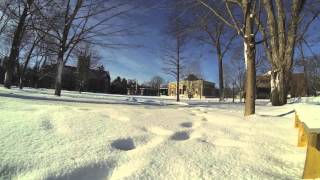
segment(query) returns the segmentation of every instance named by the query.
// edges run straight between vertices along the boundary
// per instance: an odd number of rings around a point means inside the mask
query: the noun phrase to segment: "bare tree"
[[[0,35],[4,33],[8,26],[11,18],[10,17],[8,14],[9,9],[12,2],[11,0],[2,0],[0,3]]]
[[[245,69],[244,62],[243,53],[237,49],[235,49],[231,57],[231,58],[230,62],[227,62],[226,65],[224,73],[224,77],[228,83],[229,88],[230,86],[232,87],[233,99],[238,92],[240,102],[242,102],[244,88],[245,74]]]
[[[291,2],[282,0],[263,0],[262,4],[265,14],[265,19],[260,19],[257,15],[256,22],[262,35],[264,39],[264,45],[267,56],[272,66],[271,71],[271,99],[272,105],[278,106],[286,104],[287,100],[287,96],[290,76],[292,70],[294,51],[298,35],[298,30],[301,19],[301,13],[305,5],[307,0],[292,0]]]
[[[42,13],[45,20],[49,14],[51,20],[46,25],[52,29],[48,34],[56,40],[58,48],[57,57],[57,69],[55,87],[55,95],[60,96],[61,94],[61,87],[63,67],[64,67],[73,51],[80,42],[84,42],[99,45],[106,47],[115,47],[122,44],[112,41],[112,37],[117,37],[128,33],[132,31],[132,25],[117,23],[117,20],[127,14],[131,10],[136,8],[129,5],[129,1],[115,1],[111,3],[101,0],[78,0],[74,1],[70,0],[54,0],[50,6],[50,10],[46,9],[42,11]],[[37,28],[41,31],[41,27]]]
[[[42,33],[37,31],[33,29],[34,30],[29,30],[29,31],[24,34],[26,34],[25,37],[27,38],[24,38],[26,42],[25,43],[27,47],[24,50],[25,53],[24,62],[21,63],[21,68],[19,68],[19,88],[22,89],[24,85],[24,76],[28,66],[32,58],[33,58],[36,56],[44,56],[41,51],[39,46],[41,42],[45,38],[46,34],[47,33]]]
[[[162,77],[158,76],[154,76],[154,78],[153,76],[149,83],[151,86],[153,88],[157,90],[157,95],[160,96],[160,87],[163,82],[164,84],[164,79]]]
[[[168,25],[168,32],[167,32],[169,39],[170,37],[171,42],[167,44],[165,50],[164,48],[163,56],[162,58],[165,65],[164,71],[172,75],[176,80],[176,102],[180,101],[180,94],[179,90],[181,74],[183,67],[183,62],[185,58],[183,55],[187,43],[187,39],[186,28],[181,18],[180,14],[176,8],[174,8],[173,13],[170,18],[171,20]]]
[[[14,33],[10,52],[9,57],[6,64],[6,72],[5,76],[4,85],[5,87],[10,88],[11,86],[13,73],[14,67],[19,56],[20,47],[25,30],[25,25],[28,17],[30,17],[30,13],[34,0],[26,0],[26,2],[24,1],[17,1],[17,3],[21,3],[23,8],[22,12],[20,15],[18,12],[17,17],[18,21],[14,31]]]
[[[254,29],[254,21],[257,14],[257,0],[252,0],[230,1],[232,0],[215,1],[197,0],[195,1],[207,8],[217,17],[225,24],[231,28],[235,29],[240,37],[242,38],[244,46],[244,56],[246,67],[246,79],[245,88],[246,94],[245,99],[245,109],[244,116],[250,115],[255,113],[255,97],[256,79],[255,58],[256,38],[256,33]],[[224,15],[217,9],[221,7],[222,2],[225,6],[225,11]],[[241,12],[242,15],[238,17],[236,12]]]
[[[182,77],[185,78],[187,78],[190,74],[194,75],[198,78],[203,79],[203,74],[200,62],[200,57],[199,60],[192,61],[187,64],[185,68],[184,68],[182,73],[183,73]]]
[[[223,59],[226,54],[230,49],[231,45],[237,34],[224,23],[217,17],[210,12],[207,8],[201,6],[194,8],[194,13],[192,13],[195,18],[193,24],[194,27],[200,31],[199,36],[197,36],[197,40],[200,40],[200,42],[207,44],[212,47],[217,56],[219,75],[219,89],[220,101],[224,101],[224,91],[223,68]],[[220,8],[216,8],[218,12]]]

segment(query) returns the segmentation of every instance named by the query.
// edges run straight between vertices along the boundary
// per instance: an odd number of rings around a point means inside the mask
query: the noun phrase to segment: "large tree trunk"
[[[62,80],[62,76],[64,64],[63,59],[63,53],[60,52],[58,57],[57,70],[55,85],[55,95],[57,96],[61,96],[61,92]]]
[[[245,105],[245,111],[244,115],[246,116],[250,115],[255,114],[255,96],[256,82],[255,55],[255,51],[254,47],[251,47],[245,43],[247,48],[245,48],[246,50],[245,56],[246,62],[246,69],[247,67],[246,73],[245,90],[246,88]]]
[[[244,115],[246,116],[251,115],[255,113],[255,97],[256,81],[256,77],[255,56],[255,38],[253,29],[254,19],[253,14],[251,14],[251,2],[245,2],[244,5],[245,24],[244,45],[244,54],[246,65],[246,78],[245,87],[246,91],[245,102],[245,110]]]
[[[7,88],[11,88],[13,74],[16,61],[19,55],[19,52],[22,39],[24,32],[24,27],[26,19],[28,15],[29,8],[33,2],[33,0],[28,0],[26,5],[24,7],[22,14],[19,19],[19,22],[16,29],[14,33],[14,35],[11,48],[10,53],[7,64],[5,76],[4,85]]]
[[[279,71],[272,71],[271,74],[271,102],[273,106],[280,106],[286,104],[287,102],[288,86],[289,74],[288,72],[287,74],[285,70],[281,70]]]
[[[23,76],[20,76],[19,83],[19,89],[21,89],[22,90],[24,85],[23,84]]]
[[[4,81],[4,87],[8,88],[9,90],[11,87],[13,73],[14,65],[11,64],[13,63],[9,61],[8,63],[7,61],[6,68],[6,69]]]
[[[260,29],[264,38],[270,39],[264,43],[268,58],[271,63],[272,67],[271,78],[271,94],[270,98],[272,105],[277,106],[283,105],[287,103],[287,97],[289,86],[289,77],[292,70],[292,66],[298,26],[301,19],[300,14],[307,0],[292,0],[291,5],[291,18],[286,18],[286,11],[290,11],[285,6],[284,1],[276,0],[274,5],[273,1],[265,0],[263,2],[264,6],[267,16],[267,25],[268,31],[264,30],[264,28]]]

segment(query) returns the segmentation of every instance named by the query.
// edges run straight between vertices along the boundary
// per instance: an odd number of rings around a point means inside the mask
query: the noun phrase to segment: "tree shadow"
[[[291,114],[295,112],[295,110],[291,110],[291,111],[277,115],[272,115],[258,114],[257,115],[264,117],[283,117],[287,115]]]
[[[165,104],[167,103],[162,103],[156,104],[158,103],[154,103],[146,102],[148,103],[140,102],[133,102],[125,100],[111,100],[105,99],[104,101],[101,97],[100,100],[101,101],[95,100],[89,100],[87,99],[83,100],[83,98],[75,99],[67,99],[59,97],[40,97],[23,95],[11,93],[0,93],[0,96],[3,97],[14,98],[28,100],[46,101],[61,102],[81,103],[98,104],[112,104],[131,105],[139,105],[143,106],[147,105],[152,106],[180,106],[176,104],[169,104],[171,103]]]
[[[77,168],[69,173],[57,176],[50,176],[45,179],[50,180],[87,180],[91,179],[98,180],[102,180],[106,179],[111,175],[114,164],[112,163],[109,164],[105,163],[98,163],[96,164],[90,164],[86,166]]]

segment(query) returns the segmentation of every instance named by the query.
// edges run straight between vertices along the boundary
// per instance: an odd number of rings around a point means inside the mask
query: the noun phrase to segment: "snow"
[[[320,115],[319,117],[320,111],[320,97],[309,97],[311,98],[306,98],[296,99],[296,102],[300,102],[301,103],[296,103],[294,104],[294,108],[298,115],[300,120],[305,123],[308,127],[310,129],[318,129],[319,133],[320,131]]]
[[[194,100],[190,101],[183,99],[181,103],[175,103],[173,98],[111,95],[107,94],[80,93],[69,91],[62,91],[62,97],[53,96],[53,90],[39,89],[28,89],[20,90],[15,88],[10,90],[0,87],[0,179],[68,179],[72,180],[91,179],[221,179],[299,179],[302,174],[304,164],[306,149],[296,147],[297,137],[297,131],[293,128],[294,118],[292,111],[297,104],[315,106],[319,104],[308,104],[297,100],[290,104],[280,107],[272,107],[266,100],[257,100],[257,114],[247,118],[243,118],[243,103],[219,103],[217,99]]]

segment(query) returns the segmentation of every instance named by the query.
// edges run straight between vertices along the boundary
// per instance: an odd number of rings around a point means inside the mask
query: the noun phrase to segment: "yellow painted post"
[[[301,123],[299,119],[299,117],[296,111],[295,113],[295,123],[294,127],[297,128],[298,128]]]
[[[304,124],[301,123],[299,126],[298,141],[298,145],[296,146],[301,147],[303,147],[307,145],[308,139],[307,135],[304,128]]]
[[[309,140],[307,150],[305,165],[302,179],[313,179],[320,178],[320,138],[320,133],[311,133],[307,136],[309,136]]]

